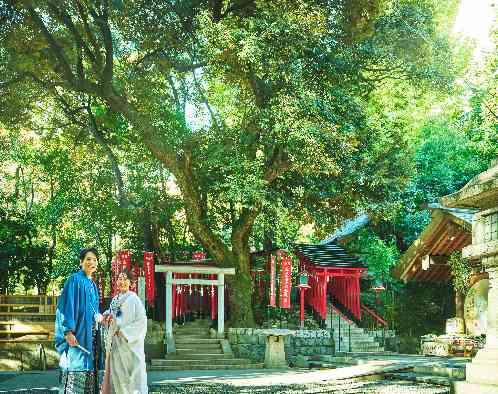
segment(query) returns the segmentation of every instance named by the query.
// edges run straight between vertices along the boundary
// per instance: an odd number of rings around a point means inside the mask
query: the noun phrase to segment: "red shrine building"
[[[320,245],[300,244],[294,244],[294,252],[299,259],[299,272],[306,271],[309,275],[309,282],[310,288],[306,293],[305,299],[306,305],[312,308],[321,320],[325,320],[327,316],[327,301],[332,299],[332,303],[357,320],[361,320],[360,285],[360,278],[366,270],[365,265],[356,258],[350,255],[340,246],[334,242]]]

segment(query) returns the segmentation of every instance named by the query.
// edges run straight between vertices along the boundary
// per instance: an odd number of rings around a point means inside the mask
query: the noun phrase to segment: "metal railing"
[[[338,342],[337,351],[342,351],[341,349],[342,341],[344,337],[344,331],[347,330],[348,351],[351,352],[352,350],[351,329],[351,325],[355,323],[338,308],[332,303],[330,303],[330,323],[331,337],[335,342],[334,320],[334,316],[336,317],[337,325],[337,334]]]
[[[363,304],[361,304],[362,317],[360,327],[364,329],[369,335],[373,336],[379,343],[383,347],[385,347],[386,341],[386,332],[389,328],[388,322],[375,311],[371,308]]]

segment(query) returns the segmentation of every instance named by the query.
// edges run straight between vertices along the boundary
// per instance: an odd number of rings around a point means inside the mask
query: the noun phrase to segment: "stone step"
[[[376,343],[359,343],[351,342],[351,344],[350,345],[348,341],[344,342],[340,343],[341,348],[349,349],[347,348],[351,347],[352,351],[359,352],[362,351],[359,349],[378,349],[381,347]],[[336,343],[336,349],[339,345],[339,343]]]
[[[191,355],[194,358],[202,354],[210,354],[215,356],[220,354],[222,355],[224,354],[222,349],[221,348],[219,349],[176,349],[176,353],[178,356],[182,356],[182,357]]]
[[[355,353],[374,354],[378,354],[383,353],[384,349],[380,347],[355,347],[351,346],[351,352]],[[344,351],[349,352],[349,346],[345,347],[346,346],[341,346],[341,348],[336,347],[336,353],[338,352],[342,352]]]
[[[221,346],[219,342],[215,343],[198,343],[194,344],[188,343],[176,343],[176,350],[179,351],[190,350],[194,348],[197,350],[205,350],[203,351],[221,349]]]
[[[184,324],[180,324],[177,326],[187,326],[204,325],[211,325],[212,323],[212,321],[208,319],[199,319],[201,318],[186,322]]]
[[[208,325],[195,325],[185,324],[187,325],[175,326],[173,329],[174,331],[179,330],[209,330],[211,327]]]
[[[191,359],[151,359],[151,366],[175,366],[179,365],[185,368],[191,367],[206,366],[206,359]],[[215,365],[246,365],[251,363],[250,359],[230,358],[221,358],[217,357],[210,359],[208,365],[214,366]]]
[[[225,354],[220,350],[219,352],[213,353],[212,352],[208,353],[204,353],[193,351],[194,352],[185,353],[169,354],[165,356],[165,360],[189,360],[194,359],[198,360],[213,359],[226,359],[233,358],[233,355],[229,354]]]
[[[351,341],[351,343],[356,343],[375,344],[373,343],[378,344],[373,338],[365,336],[357,336],[355,337],[351,336],[351,338],[348,336],[342,336],[339,338],[340,337],[336,337],[332,338],[337,342],[340,339],[342,343]]]
[[[217,339],[200,338],[189,336],[181,336],[177,338],[175,338],[175,343],[178,344],[189,344],[194,345],[194,343],[196,348],[198,344],[219,344],[221,340]]]
[[[380,347],[378,343],[353,343],[355,342],[351,343],[351,347],[353,352],[361,352],[361,350],[354,350],[357,349],[371,349],[375,350],[376,349],[380,349]],[[348,346],[350,345],[348,344],[347,344]]]
[[[401,372],[397,373],[384,373],[385,378],[395,380],[409,381],[421,383],[426,383],[438,385],[443,386],[451,386],[453,382],[464,379],[455,379],[444,376],[438,376],[434,375],[411,372]]]
[[[179,340],[183,340],[185,337],[189,342],[194,341],[202,340],[213,339],[208,336],[204,335],[194,335],[191,334],[187,335],[174,335],[175,341],[176,342]]]
[[[359,328],[353,328],[350,330],[347,328],[345,328],[341,327],[341,335],[349,335],[350,331],[352,336],[354,334],[361,335],[367,335],[363,329]],[[339,329],[338,327],[334,327],[334,335],[338,335],[339,333]],[[326,330],[329,331],[330,333],[330,330]]]
[[[174,333],[174,337],[185,337],[210,339],[210,337],[208,333],[204,332],[197,332],[190,331],[186,332],[178,332]]]
[[[191,337],[200,337],[204,338],[209,339],[211,338],[209,334],[210,333],[204,332],[187,331],[185,332],[175,332],[173,333],[174,337],[186,337],[184,336]]]
[[[336,352],[336,356],[341,357],[351,357],[358,358],[376,356],[384,356],[388,355],[395,356],[399,355],[399,354],[395,352],[385,351],[381,346],[382,351],[372,352],[362,352],[360,351],[350,352],[344,349],[338,352]],[[421,356],[420,359],[425,360],[428,358],[425,356]]]
[[[178,365],[172,366],[150,366],[147,370],[163,371],[186,370],[226,370],[231,369],[229,370],[236,369],[262,369],[265,365],[262,363],[249,363],[247,364],[243,364],[221,365],[208,365],[188,366],[186,367]]]
[[[200,335],[204,336],[209,337],[209,332],[208,330],[204,330],[196,329],[188,328],[190,329],[185,329],[175,330],[173,331],[174,335]]]
[[[438,376],[442,376],[457,379],[462,379],[462,380],[466,378],[466,370],[464,365],[459,366],[441,365],[434,364],[432,365],[422,365],[414,367],[414,373],[427,374]]]
[[[318,361],[309,361],[309,368],[331,369],[340,368],[342,365],[339,364],[329,363]]]
[[[349,365],[357,365],[361,362],[360,361],[351,357],[345,356],[322,355],[316,357],[318,361],[322,361],[323,362],[332,364]]]

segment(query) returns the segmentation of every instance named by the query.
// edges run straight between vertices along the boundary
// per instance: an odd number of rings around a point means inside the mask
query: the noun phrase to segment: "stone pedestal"
[[[498,267],[489,267],[488,264],[487,270],[489,277],[488,310],[487,323],[486,344],[484,348],[479,351],[471,363],[466,365],[466,382],[456,382],[454,389],[455,394],[471,394],[475,393],[484,394],[498,394]],[[485,263],[489,259],[484,258],[482,263]],[[493,260],[498,259],[498,256],[495,255]]]
[[[454,317],[456,318],[447,319],[446,324],[446,328],[445,330],[446,334],[464,334],[465,332],[465,328],[464,319],[459,317]]]
[[[266,336],[266,344],[264,366],[268,369],[276,369],[289,368],[286,360],[284,344],[285,334],[276,334],[270,334]]]
[[[489,275],[489,285],[486,334],[486,346],[479,351],[471,363],[466,365],[466,381],[457,383],[454,387],[455,394],[470,394],[474,393],[485,394],[498,394],[498,160],[494,160],[489,169],[476,176],[457,192],[442,198],[442,203],[450,207],[468,207],[479,208],[480,212],[474,216],[472,227],[472,245],[465,247],[462,251],[462,257],[472,264],[482,265]]]

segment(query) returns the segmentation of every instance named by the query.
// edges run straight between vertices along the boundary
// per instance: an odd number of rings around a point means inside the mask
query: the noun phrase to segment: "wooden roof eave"
[[[417,240],[416,239],[402,257],[400,261],[393,271],[393,275],[406,283],[409,279],[413,279],[418,276],[411,275],[418,270],[417,265],[419,261],[424,255],[431,254],[438,255],[440,250],[451,244],[451,241],[445,238],[448,228],[451,223],[455,223],[462,231],[457,240],[463,241],[465,232],[468,232],[470,237],[472,225],[461,218],[448,211],[442,210],[434,210],[432,213],[432,220],[426,227]]]
[[[398,264],[394,268],[392,272],[394,276],[406,283],[408,280],[408,275],[411,269],[420,257],[426,254],[430,243],[429,241],[434,237],[434,231],[442,224],[445,219],[445,215],[439,210],[433,211],[431,221],[422,232],[418,238],[412,243],[408,249],[402,256]]]
[[[472,223],[470,223],[467,221],[451,213],[451,211],[446,211],[446,214],[450,216],[452,221],[461,227],[465,230],[471,233],[472,231]]]

